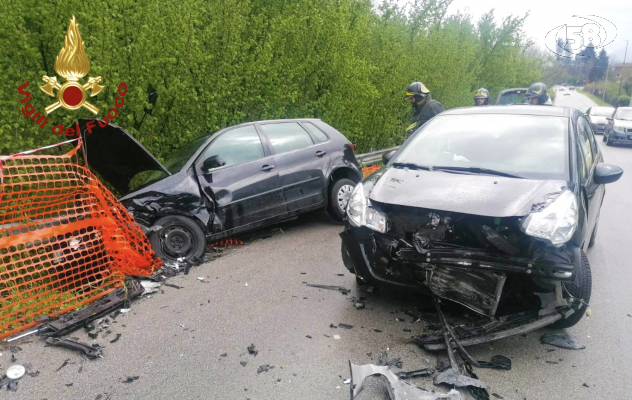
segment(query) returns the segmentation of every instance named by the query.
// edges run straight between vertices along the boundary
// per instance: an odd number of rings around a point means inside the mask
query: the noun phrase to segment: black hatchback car
[[[605,193],[604,184],[616,181],[624,172],[618,167],[605,163],[589,122],[579,110],[563,107],[517,105],[464,108],[449,110],[437,116],[417,131],[395,152],[385,156],[387,165],[357,185],[348,203],[346,227],[342,235],[342,258],[347,269],[356,275],[359,284],[404,288],[430,294],[462,305],[477,313],[481,319],[459,327],[456,331],[465,345],[487,341],[553,324],[559,327],[570,327],[582,319],[591,295],[591,269],[584,251],[595,243],[600,210]],[[442,335],[425,343],[442,343]]]
[[[339,131],[317,119],[295,119],[247,123],[226,128],[199,138],[184,146],[162,164],[121,127],[110,124],[101,129],[96,120],[80,120],[81,130],[90,167],[122,196],[120,201],[146,232],[157,254],[165,260],[203,256],[207,242],[213,241],[296,216],[301,213],[326,208],[334,219],[342,220],[347,201],[354,187],[362,179],[362,173],[354,154],[353,146]]]

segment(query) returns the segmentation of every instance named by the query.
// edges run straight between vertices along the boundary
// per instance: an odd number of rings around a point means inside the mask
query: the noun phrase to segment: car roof
[[[571,108],[567,107],[551,106],[546,105],[542,106],[538,105],[500,105],[502,106],[468,107],[456,108],[447,110],[441,113],[440,116],[454,115],[494,114],[523,115],[548,116],[570,117],[571,113]]]

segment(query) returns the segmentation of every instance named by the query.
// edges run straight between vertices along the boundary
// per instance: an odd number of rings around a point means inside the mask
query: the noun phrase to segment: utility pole
[[[626,40],[626,49],[625,49],[623,65],[621,70],[621,74],[619,92],[617,98],[620,96],[621,92],[622,85],[624,73],[626,65],[625,66],[626,61],[628,44],[628,40]]]

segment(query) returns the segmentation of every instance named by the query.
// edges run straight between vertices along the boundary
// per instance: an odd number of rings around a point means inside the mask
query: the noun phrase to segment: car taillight
[[[355,147],[353,143],[351,142],[349,142],[349,144],[353,152],[355,152]]]

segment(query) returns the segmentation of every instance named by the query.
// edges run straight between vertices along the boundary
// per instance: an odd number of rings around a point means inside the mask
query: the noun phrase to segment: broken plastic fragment
[[[110,343],[114,343],[118,341],[120,338],[122,334],[120,333],[118,333],[114,339],[110,341]]]
[[[373,375],[380,375],[387,379],[384,384],[391,400],[438,400],[442,399],[457,400],[463,400],[462,395],[453,388],[450,392],[444,394],[426,391],[401,380],[392,372],[388,366],[378,366],[370,364],[359,366],[349,362],[351,373],[351,380],[350,385],[351,391],[351,400],[355,399],[363,389],[366,378]]]
[[[15,380],[19,379],[24,376],[26,372],[26,368],[22,365],[18,364],[14,364],[9,367],[6,372],[6,376],[10,379]]]
[[[255,345],[253,344],[251,344],[251,345],[247,347],[247,349],[250,355],[256,356],[258,354],[258,350],[255,349]]]
[[[478,361],[479,366],[477,367],[483,368],[498,369],[507,370],[511,370],[512,364],[510,359],[504,356],[500,355],[494,355],[489,362],[485,361]]]
[[[127,313],[128,313],[132,310],[129,308],[123,308],[119,310],[119,312],[124,314]]]
[[[585,349],[586,347],[578,343],[576,338],[572,335],[568,334],[551,333],[543,335],[540,339],[541,344],[547,344],[566,349],[578,350]]]
[[[429,376],[435,373],[435,369],[433,368],[424,368],[418,370],[403,372],[405,371],[399,372],[398,371],[397,376],[401,379],[409,379],[427,376]]]
[[[203,277],[197,277],[198,280],[203,281],[206,279]]]
[[[339,323],[338,326],[339,328],[348,329],[352,329],[353,327],[352,325],[341,323]]]
[[[134,381],[139,379],[139,376],[127,376],[127,378],[121,383],[130,383],[134,382]]]
[[[265,364],[258,367],[257,374],[259,374],[263,372],[268,372],[269,370],[274,368],[275,367],[268,364]]]
[[[247,361],[240,361],[240,363],[244,368],[247,364]]]
[[[335,340],[339,340],[342,338],[338,335],[333,335],[333,337]]]

